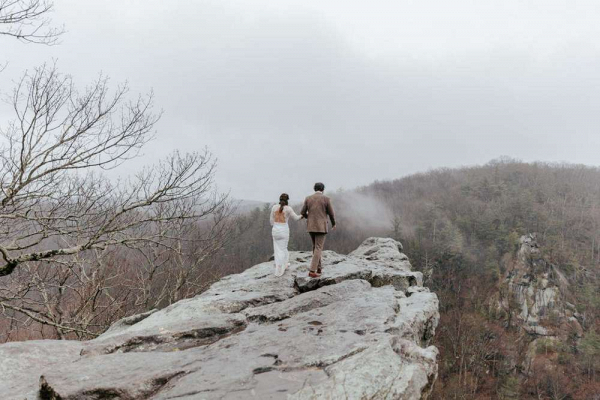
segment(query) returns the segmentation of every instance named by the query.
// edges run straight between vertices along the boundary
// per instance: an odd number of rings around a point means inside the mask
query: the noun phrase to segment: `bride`
[[[288,221],[291,217],[295,222],[303,218],[302,216],[296,214],[292,208],[288,205],[289,197],[287,193],[281,194],[279,204],[274,205],[270,214],[270,222],[272,226],[272,230],[275,264],[275,276],[281,276],[284,274],[285,270],[289,264],[289,253],[287,248],[289,240],[289,230]]]

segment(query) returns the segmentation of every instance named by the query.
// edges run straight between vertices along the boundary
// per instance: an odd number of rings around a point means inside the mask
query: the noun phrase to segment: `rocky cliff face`
[[[355,251],[347,256],[325,251],[323,276],[319,279],[307,279],[309,252],[296,252],[291,254],[292,264],[283,277],[274,277],[272,262],[260,264],[240,274],[226,277],[197,297],[179,302],[165,309],[121,320],[97,339],[86,342],[56,341],[34,341],[0,345],[0,397],[5,400],[62,399],[341,399],[418,399],[427,397],[437,376],[437,348],[429,345],[439,319],[437,297],[422,285],[422,274],[412,271],[399,243],[391,239],[369,238]]]
[[[516,302],[519,308],[517,315],[524,330],[535,336],[557,336],[559,332],[569,327],[581,332],[581,327],[577,319],[578,315],[573,305],[564,300],[562,292],[568,289],[569,283],[557,267],[542,258],[534,233],[521,237],[514,268],[509,272],[506,280],[511,296]]]
[[[582,337],[583,331],[580,321],[581,316],[577,313],[574,305],[565,300],[565,296],[571,289],[568,281],[557,267],[543,258],[534,233],[520,237],[519,246],[512,268],[508,271],[505,281],[508,292],[508,296],[501,301],[500,307],[516,316],[517,325],[527,333],[529,338],[526,351],[521,356],[520,369],[527,375],[532,375],[536,365],[537,370],[556,371],[554,356],[548,357],[544,348],[556,348],[567,343],[574,338],[577,340]]]

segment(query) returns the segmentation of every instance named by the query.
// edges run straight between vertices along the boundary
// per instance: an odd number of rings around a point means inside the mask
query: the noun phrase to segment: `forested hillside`
[[[600,363],[600,288],[598,278],[600,267],[600,169],[577,165],[536,163],[530,164],[501,158],[483,166],[454,169],[440,169],[391,181],[377,182],[351,192],[331,193],[338,215],[339,229],[327,237],[326,248],[342,252],[355,248],[366,236],[389,235],[401,241],[415,268],[424,272],[425,282],[440,298],[441,323],[436,336],[436,344],[440,350],[440,375],[434,392],[437,399],[535,398],[546,399],[598,399]],[[569,324],[563,324],[549,309],[541,311],[542,323],[553,333],[543,336],[526,330],[519,318],[519,297],[513,284],[519,264],[532,288],[562,280],[555,285],[561,301],[571,307]],[[272,252],[267,206],[250,213],[238,222],[240,239],[229,246],[222,260],[231,271],[243,269],[267,258]],[[311,245],[301,222],[292,227],[290,249],[308,249]],[[521,243],[521,236],[535,233],[536,259],[517,257]]]
[[[355,190],[332,193],[339,228],[327,236],[326,248],[347,254],[369,236],[390,236],[402,242],[414,269],[424,272],[424,284],[439,296],[441,320],[433,343],[440,349],[439,376],[433,394],[436,399],[597,399],[600,389],[600,169],[576,165],[525,163],[502,159],[477,167],[436,170],[391,181],[379,182]],[[4,280],[0,293],[3,307],[0,322],[0,342],[47,338],[88,339],[98,335],[119,318],[168,305],[203,291],[222,276],[242,271],[269,258],[273,254],[269,221],[270,203],[238,215],[224,204],[197,223],[181,222],[171,228],[169,247],[152,246],[144,249],[118,248],[40,264],[30,263]],[[311,245],[303,221],[291,224],[290,250],[309,250]],[[297,212],[303,199],[292,199]]]

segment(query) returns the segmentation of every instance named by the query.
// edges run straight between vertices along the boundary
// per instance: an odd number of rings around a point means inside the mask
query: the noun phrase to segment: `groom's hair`
[[[325,185],[323,183],[319,182],[317,183],[315,183],[314,188],[315,191],[324,191],[325,187]]]

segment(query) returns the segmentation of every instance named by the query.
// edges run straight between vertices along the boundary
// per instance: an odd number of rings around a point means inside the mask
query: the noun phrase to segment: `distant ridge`
[[[236,205],[236,212],[239,214],[244,214],[249,212],[257,208],[261,208],[270,203],[265,201],[248,200],[240,199],[235,199],[234,202]]]

